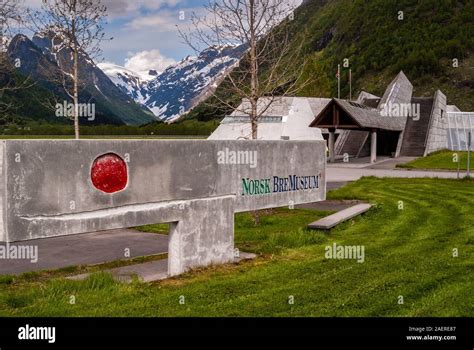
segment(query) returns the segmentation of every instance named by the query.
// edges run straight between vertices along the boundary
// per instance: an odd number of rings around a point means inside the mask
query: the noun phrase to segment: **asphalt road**
[[[326,171],[326,181],[329,183],[336,183],[356,181],[362,177],[367,176],[373,176],[382,178],[386,177],[393,178],[433,178],[456,179],[457,177],[456,172],[440,171],[431,171],[395,169],[381,169],[359,168],[351,168],[351,169],[339,167],[333,167],[329,166]],[[465,173],[461,173],[461,177],[465,176]]]
[[[26,272],[61,268],[79,265],[91,265],[120,260],[168,252],[168,236],[151,233],[145,233],[128,229],[115,230],[84,234],[13,243],[9,245],[12,250],[20,247],[37,248],[37,263],[33,262],[29,259],[0,259],[0,275],[11,274],[15,275]],[[6,246],[3,242],[0,246]],[[129,252],[129,256],[125,255]]]

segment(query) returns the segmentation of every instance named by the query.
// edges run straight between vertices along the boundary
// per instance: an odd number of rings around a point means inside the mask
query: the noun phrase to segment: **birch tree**
[[[183,39],[194,51],[199,52],[208,47],[215,46],[242,45],[248,48],[247,54],[226,78],[226,84],[221,84],[219,88],[227,90],[221,95],[216,94],[214,90],[212,95],[221,103],[232,110],[236,108],[221,96],[237,96],[241,100],[248,101],[250,108],[244,108],[238,111],[249,117],[251,125],[251,139],[258,139],[258,122],[278,96],[287,96],[296,94],[308,82],[300,82],[302,71],[294,68],[293,64],[298,61],[302,48],[302,44],[295,45],[290,29],[289,22],[293,20],[296,4],[295,0],[219,0],[210,2],[204,7],[204,12],[199,14],[193,13],[191,17],[191,28],[186,29],[178,28]]]
[[[4,94],[8,91],[12,91],[24,88],[30,84],[27,78],[20,82],[19,82],[14,79],[15,68],[15,62],[12,62],[8,56],[7,47],[8,49],[8,42],[12,35],[12,27],[20,25],[22,21],[22,14],[23,8],[18,0],[0,0],[0,113],[6,113],[12,106],[4,100]]]
[[[38,33],[51,37],[52,45],[52,50],[61,73],[61,82],[65,92],[71,100],[74,108],[72,118],[74,122],[75,138],[80,139],[79,118],[79,104],[81,88],[84,84],[80,74],[80,61],[86,56],[93,60],[101,54],[100,43],[109,38],[105,38],[104,26],[107,15],[107,7],[98,0],[43,0],[41,11],[29,12],[33,25]]]

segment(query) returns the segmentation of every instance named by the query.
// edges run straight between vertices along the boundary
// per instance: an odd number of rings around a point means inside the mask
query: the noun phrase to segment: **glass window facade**
[[[471,134],[471,150],[474,150],[473,144],[474,142],[474,112],[448,112],[448,146],[450,150],[457,151],[468,151],[468,139],[469,131]]]

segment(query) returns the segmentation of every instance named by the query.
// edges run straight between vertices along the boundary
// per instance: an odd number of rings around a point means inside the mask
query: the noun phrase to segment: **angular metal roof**
[[[316,117],[310,125],[312,127],[318,127],[328,108],[335,104],[345,112],[355,123],[360,129],[379,129],[397,131],[401,131],[405,128],[407,117],[382,116],[378,110],[355,102],[339,99],[333,99]],[[342,125],[331,125],[331,127],[340,128],[344,128]],[[328,125],[321,125],[321,127],[328,127]]]
[[[359,103],[364,103],[362,102],[366,99],[380,99],[380,97],[372,94],[368,92],[364,91],[361,91],[357,99],[358,104]]]
[[[382,110],[386,104],[407,104],[411,102],[412,95],[413,91],[413,86],[406,76],[403,71],[400,71],[393,81],[388,86],[378,106],[378,110]]]
[[[337,100],[337,103],[364,128],[374,128],[387,130],[400,131],[404,130],[406,123],[407,117],[382,116],[377,109],[372,108],[364,106],[362,108],[349,101],[345,100]]]

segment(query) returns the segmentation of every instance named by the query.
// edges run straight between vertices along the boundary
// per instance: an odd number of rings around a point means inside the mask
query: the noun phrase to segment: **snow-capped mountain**
[[[20,34],[16,35],[9,44],[7,54],[12,61],[18,59],[22,62],[18,71],[22,74],[31,78],[40,86],[50,91],[60,100],[68,100],[63,85],[65,78],[66,84],[70,84],[66,74],[60,72],[64,70],[68,72],[72,63],[70,51],[64,46],[63,41],[54,31],[52,30],[42,34],[36,33],[31,40],[27,36]],[[95,103],[96,115],[93,121],[84,118],[83,124],[117,124],[140,125],[154,121],[154,117],[150,110],[137,102],[115,85],[103,71],[97,67],[91,58],[86,53],[81,52],[79,58],[80,103]]]
[[[155,71],[150,71],[148,75],[143,75],[118,65],[111,63],[106,62],[98,64],[98,67],[110,78],[112,82],[124,92],[131,97],[138,103],[145,105],[148,94],[148,90],[147,86],[149,81],[155,79],[159,74]]]
[[[227,46],[225,47],[211,47],[202,52],[198,57],[188,57],[173,65],[157,76],[149,79],[122,67],[108,63],[99,65],[114,83],[136,101],[149,108],[158,119],[169,122],[173,121],[190,110],[210,94],[210,93],[240,59],[246,50],[244,46]]]

